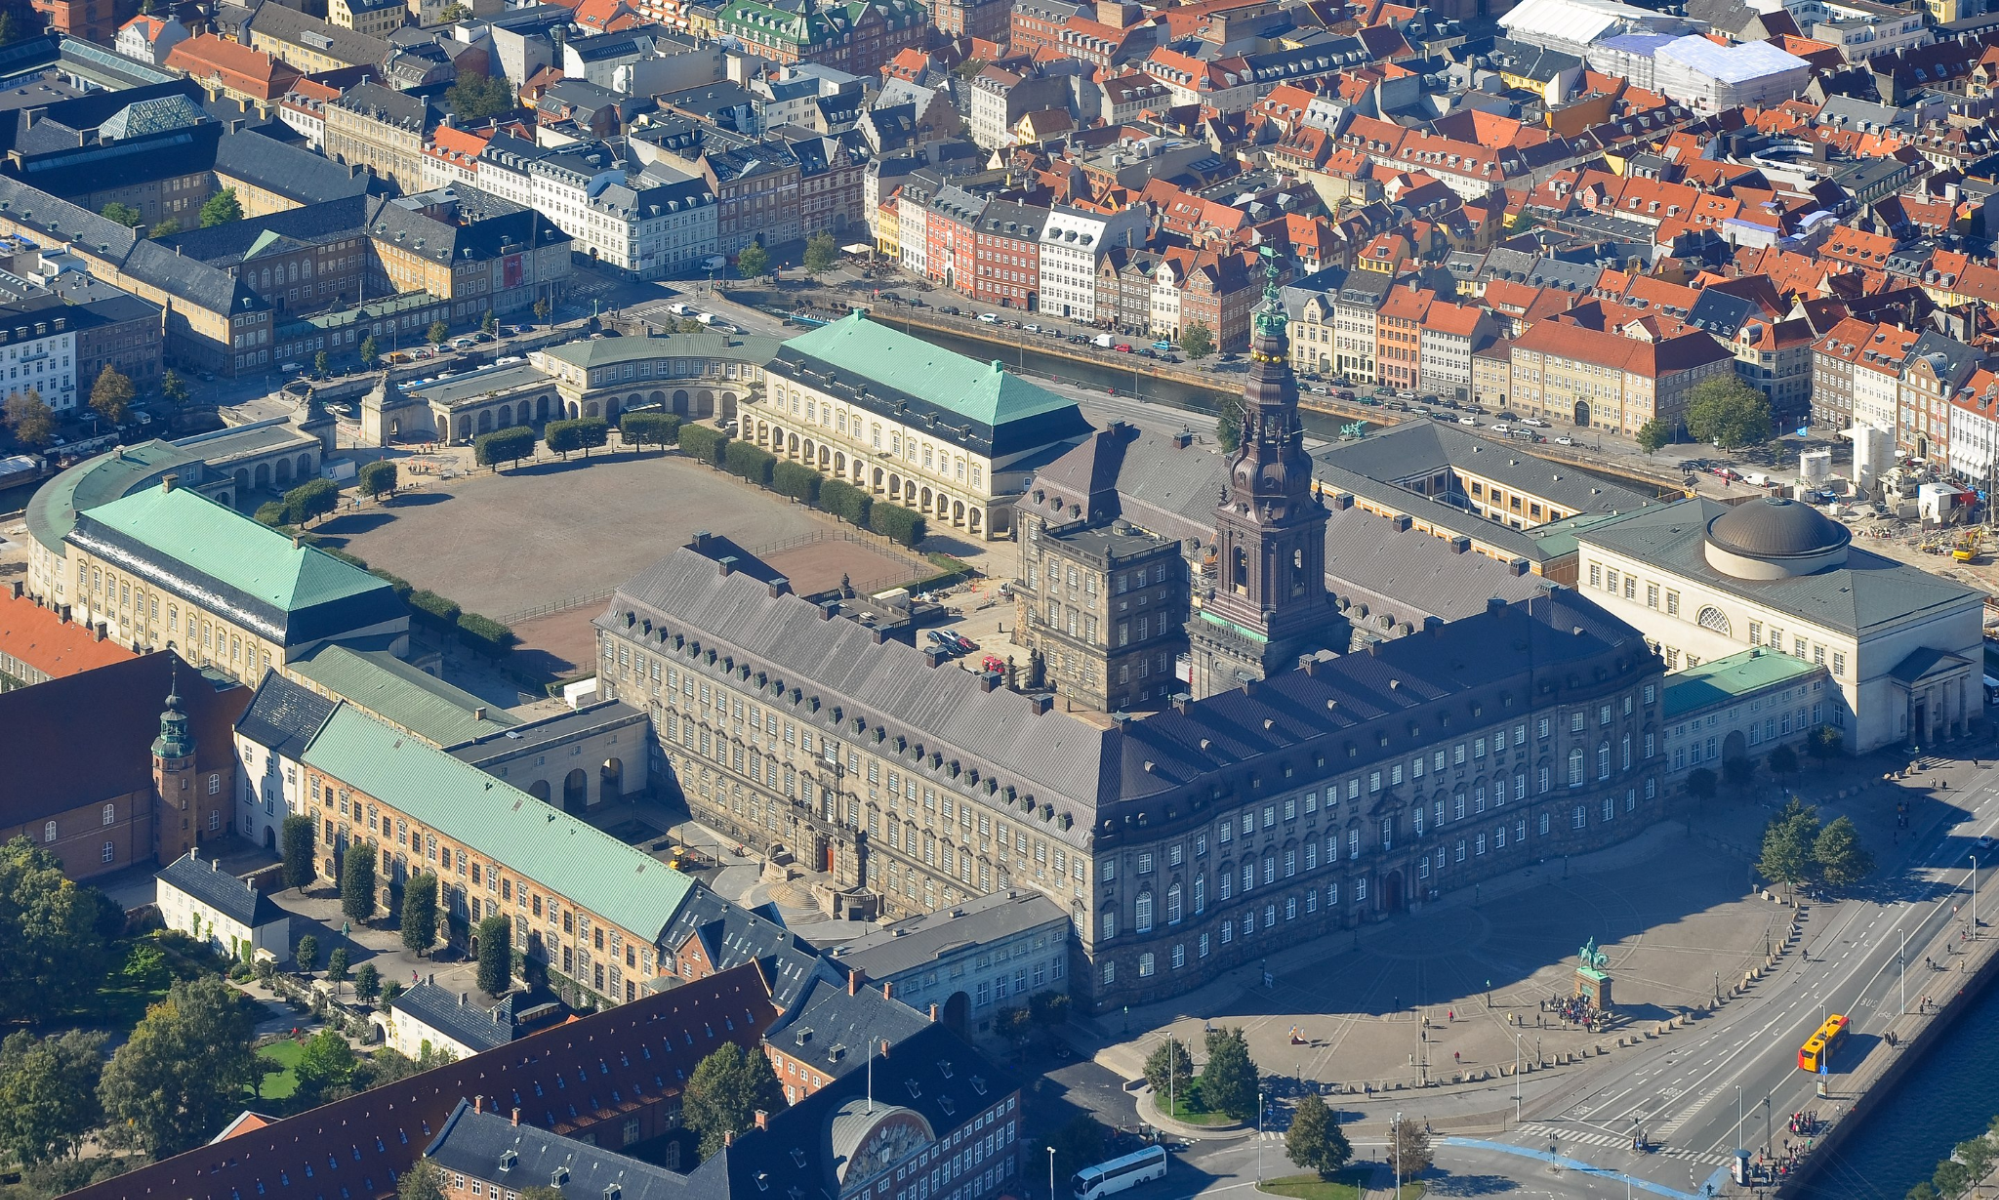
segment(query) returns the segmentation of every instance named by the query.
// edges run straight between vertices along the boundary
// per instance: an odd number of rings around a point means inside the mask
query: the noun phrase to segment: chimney
[[[211,861],[211,871],[215,872],[219,870],[219,855],[217,858]]]
[[[518,1127],[520,1110],[518,1107],[514,1107],[511,1112],[511,1125]]]
[[[1029,697],[1031,715],[1040,716],[1052,710],[1052,696],[1044,693]]]
[[[475,1095],[475,1112],[483,1113],[483,1095]]]
[[[727,1130],[724,1134],[724,1142],[725,1148],[733,1146],[734,1130]]]
[[[882,992],[884,999],[888,999],[892,998],[892,981],[884,981]]]
[[[860,980],[860,974],[857,970],[849,973],[848,984],[848,994],[852,996],[857,994],[858,987]]]
[[[1488,598],[1487,603],[1487,612],[1494,614],[1502,612],[1507,608],[1507,602],[1499,596],[1493,596]]]
[[[94,640],[101,642],[105,640],[107,635],[107,628],[106,623],[102,621],[97,621],[93,627],[93,632]]]
[[[475,706],[473,713],[474,721],[483,721],[487,719],[487,709],[483,706]]]
[[[11,582],[10,587],[10,594],[12,599],[18,600],[22,598],[24,590],[24,585],[22,581],[16,580]]]
[[[839,605],[837,601],[827,601],[818,606],[819,617],[820,621],[830,621],[838,610]]]
[[[1192,443],[1192,436],[1191,431],[1184,428],[1169,439],[1171,446],[1175,449],[1187,449]]]
[[[293,549],[301,549],[303,545],[301,536],[295,533],[291,539],[291,544]]]
[[[726,577],[733,573],[738,563],[736,556],[730,555],[717,559],[719,574]]]
[[[754,1116],[754,1125],[756,1129],[761,1130],[767,1129],[767,1125],[768,1115],[765,1109],[755,1109]]]
[[[460,1007],[466,1006],[468,999],[468,993],[464,992],[460,992],[458,999],[458,1003]]]
[[[162,492],[172,492],[176,487],[178,483],[178,473],[166,473],[161,480]]]
[[[64,604],[59,607],[59,616],[62,623],[67,624],[71,622],[72,616],[72,612],[71,605]]]
[[[991,671],[981,671],[979,675],[979,684],[982,692],[990,692],[998,688],[1001,681],[1001,676],[999,672]]]
[[[939,1006],[934,1002],[929,1005],[929,1019],[931,1023],[937,1023],[939,1020]]]

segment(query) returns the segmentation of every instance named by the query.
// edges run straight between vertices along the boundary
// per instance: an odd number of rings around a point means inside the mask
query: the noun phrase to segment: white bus
[[[1153,1146],[1137,1152],[1088,1167],[1072,1178],[1075,1200],[1096,1200],[1166,1176],[1167,1158],[1163,1147]]]

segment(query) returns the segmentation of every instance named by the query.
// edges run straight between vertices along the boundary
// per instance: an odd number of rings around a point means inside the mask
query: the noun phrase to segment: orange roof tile
[[[99,641],[89,626],[63,621],[55,611],[39,606],[32,601],[0,594],[0,651],[52,677],[70,676],[137,657],[129,648],[112,641]]]

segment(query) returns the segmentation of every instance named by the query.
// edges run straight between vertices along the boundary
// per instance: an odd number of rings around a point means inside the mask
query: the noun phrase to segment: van
[[[715,322],[716,318],[715,314],[706,311],[698,313],[696,320],[704,326],[711,325]]]
[[[300,372],[304,369],[303,364],[296,362],[287,362],[280,365],[280,371],[287,374]]]
[[[1091,345],[1104,349],[1110,349],[1113,344],[1113,337],[1108,334],[1099,334],[1089,340]]]
[[[674,302],[668,306],[668,311],[673,314],[679,316],[685,316],[693,311],[692,306],[684,302]]]

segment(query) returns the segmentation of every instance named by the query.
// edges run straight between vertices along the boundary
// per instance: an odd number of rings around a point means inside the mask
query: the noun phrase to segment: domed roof
[[[1846,546],[1851,541],[1851,531],[1809,506],[1786,498],[1773,496],[1752,500],[1732,507],[1708,523],[1709,540],[1727,551],[1754,558],[1794,558],[1830,552]]]

